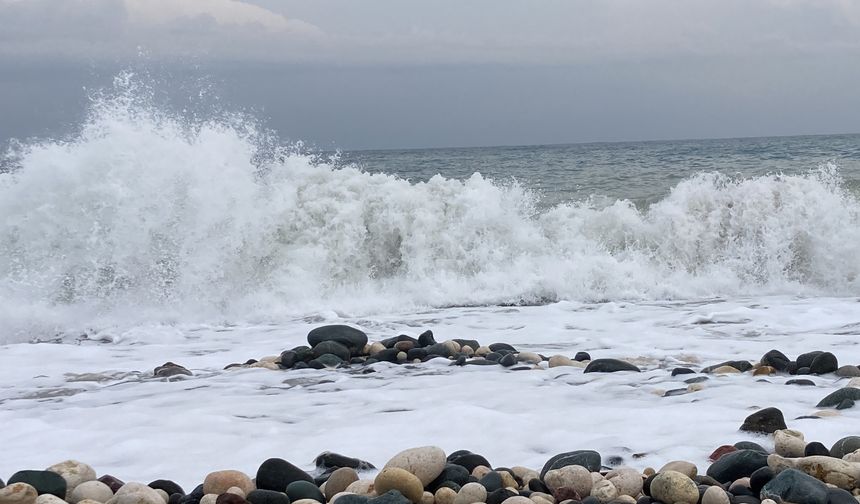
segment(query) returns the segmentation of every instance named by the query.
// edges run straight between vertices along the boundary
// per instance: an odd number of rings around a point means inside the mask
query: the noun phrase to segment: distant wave
[[[31,141],[5,153],[0,179],[0,341],[16,341],[116,324],[255,321],[329,310],[355,314],[435,306],[534,303],[561,300],[652,299],[775,294],[860,295],[860,201],[844,187],[835,166],[827,165],[803,175],[774,175],[745,179],[705,172],[681,182],[662,200],[641,211],[624,199],[608,205],[578,200],[538,212],[533,194],[516,184],[497,184],[476,174],[464,181],[437,176],[421,184],[320,160],[291,147],[279,147],[247,117],[223,115],[217,119],[192,120],[157,109],[126,80],[114,94],[96,100],[78,134],[67,141]]]

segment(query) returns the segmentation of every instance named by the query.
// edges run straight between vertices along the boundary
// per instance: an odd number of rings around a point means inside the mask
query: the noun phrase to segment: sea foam
[[[121,76],[115,93],[93,100],[87,119],[70,139],[21,142],[5,154],[0,180],[0,341],[21,341],[144,323],[237,323],[273,320],[329,311],[352,314],[406,311],[427,307],[612,300],[683,299],[777,294],[860,295],[860,201],[844,187],[835,165],[824,165],[805,174],[745,178],[705,172],[679,182],[659,201],[642,210],[626,199],[607,204],[585,199],[538,211],[535,194],[521,184],[490,181],[477,173],[462,181],[437,175],[425,182],[413,182],[388,174],[376,174],[278,142],[246,115],[225,113],[204,121],[157,108],[143,91]]]

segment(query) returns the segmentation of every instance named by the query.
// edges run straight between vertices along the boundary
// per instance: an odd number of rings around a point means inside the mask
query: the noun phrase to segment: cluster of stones
[[[805,353],[792,360],[777,349],[767,351],[756,363],[744,360],[731,360],[705,367],[699,372],[707,374],[739,374],[751,372],[753,376],[763,377],[781,375],[794,375],[809,376],[832,375],[843,378],[849,378],[848,382],[841,388],[824,397],[816,406],[820,408],[831,407],[838,409],[852,408],[860,398],[860,365],[846,365],[840,366],[837,357],[830,352],[816,351]],[[816,382],[807,378],[794,378],[786,380],[785,385],[814,386]],[[696,373],[693,369],[680,367],[672,370],[672,376]],[[684,380],[692,386],[699,384],[708,378],[700,376]],[[666,391],[664,395],[674,395],[689,392],[689,388]]]
[[[189,494],[171,480],[157,480],[148,484],[125,482],[107,474],[98,478],[92,467],[78,461],[66,461],[42,471],[20,471],[12,476],[7,487],[0,482],[0,504],[424,504],[781,504],[857,504],[860,500],[860,435],[843,438],[829,449],[818,443],[804,443],[802,433],[778,428],[773,433],[777,452],[770,454],[758,444],[746,441],[717,448],[711,456],[713,462],[702,475],[694,463],[673,460],[658,470],[647,468],[642,472],[619,463],[614,467],[604,467],[601,454],[592,450],[577,450],[554,455],[538,470],[519,466],[494,468],[484,456],[463,449],[447,455],[439,446],[414,447],[394,455],[380,470],[362,460],[328,452],[317,456],[315,476],[281,458],[270,458],[260,465],[254,478],[238,470],[223,470],[210,473]]]
[[[572,359],[562,355],[546,356],[532,352],[522,351],[507,343],[495,343],[485,346],[475,340],[465,339],[452,339],[437,343],[431,330],[421,333],[417,338],[406,335],[402,335],[370,343],[366,334],[361,330],[345,325],[328,325],[313,329],[307,336],[308,345],[303,345],[284,351],[280,354],[228,365],[225,369],[248,367],[259,367],[273,369],[314,369],[341,368],[385,362],[396,364],[415,364],[437,359],[448,359],[451,365],[481,365],[500,366],[516,370],[533,369],[545,362],[548,367],[571,366],[585,368],[585,372],[641,371],[636,365],[616,359],[592,359],[587,352],[578,352]]]

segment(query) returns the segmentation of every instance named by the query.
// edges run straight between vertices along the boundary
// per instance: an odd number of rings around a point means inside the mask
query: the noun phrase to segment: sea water
[[[772,347],[793,356],[809,350],[832,350],[843,363],[860,364],[860,140],[858,135],[430,150],[323,152],[281,142],[249,115],[221,112],[201,119],[158,108],[128,76],[119,76],[116,89],[94,100],[85,121],[65,138],[27,139],[6,146],[0,164],[0,364],[0,420],[6,432],[0,476],[74,457],[126,479],[174,478],[190,486],[212,470],[231,467],[253,473],[260,461],[275,455],[305,466],[322,450],[337,451],[381,464],[400,449],[425,444],[481,452],[497,465],[540,467],[553,453],[591,447],[640,468],[684,457],[703,465],[712,448],[742,438],[735,430],[756,407],[779,406],[790,419],[814,413],[814,404],[841,383],[830,376],[805,389],[783,385],[784,377],[756,383],[749,375],[713,377],[702,392],[662,398],[664,391],[687,386],[666,370],[682,365],[697,367],[732,358],[755,360]],[[646,370],[642,375],[596,376],[571,367],[522,372],[428,364],[410,368],[379,364],[377,372],[222,370],[228,364],[274,354],[303,343],[309,329],[327,323],[347,323],[364,329],[372,340],[433,329],[437,339],[462,338],[507,342],[532,351],[630,359]],[[822,420],[789,420],[789,425],[826,444],[857,430],[856,410]],[[152,380],[146,373],[169,359],[189,367],[196,375],[183,381]]]

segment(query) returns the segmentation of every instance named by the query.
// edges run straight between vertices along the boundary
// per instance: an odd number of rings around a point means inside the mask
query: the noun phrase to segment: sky
[[[860,132],[860,4],[854,0],[437,0],[433,1],[377,0],[0,0],[0,140],[60,134],[81,119],[92,91],[107,86],[122,69],[136,69],[174,102],[182,103],[205,91],[217,96],[221,106],[254,114],[283,138],[325,148],[354,149],[502,145]]]

